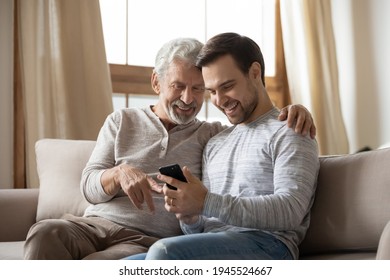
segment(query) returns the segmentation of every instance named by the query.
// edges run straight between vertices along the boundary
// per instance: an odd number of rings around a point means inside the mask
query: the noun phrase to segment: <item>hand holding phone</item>
[[[185,177],[179,164],[174,164],[168,166],[160,167],[159,170],[161,174],[166,175],[179,180],[183,182],[187,182],[186,178]],[[166,185],[171,189],[176,190],[177,188],[169,184]]]

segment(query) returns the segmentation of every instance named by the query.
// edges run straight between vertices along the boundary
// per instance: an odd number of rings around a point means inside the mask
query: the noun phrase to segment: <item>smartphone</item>
[[[188,182],[187,181],[185,177],[179,164],[172,164],[174,165],[163,166],[165,167],[160,167],[159,170],[161,174],[169,176],[184,182]],[[171,189],[176,190],[177,188],[169,184],[166,185]]]

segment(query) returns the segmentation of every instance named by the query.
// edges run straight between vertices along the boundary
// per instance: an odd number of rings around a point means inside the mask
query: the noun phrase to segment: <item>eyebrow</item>
[[[186,84],[186,83],[179,80],[175,80],[170,83],[171,84],[178,84],[188,86],[188,84]],[[205,83],[197,83],[199,84],[194,84],[193,87],[196,86],[194,87],[198,86],[202,86],[203,88],[204,84]]]

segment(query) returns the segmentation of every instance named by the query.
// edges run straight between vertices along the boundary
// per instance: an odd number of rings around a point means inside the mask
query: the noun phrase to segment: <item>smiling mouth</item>
[[[180,110],[184,111],[188,111],[192,109],[194,107],[185,107],[177,106]]]
[[[176,105],[177,114],[189,115],[193,114],[193,113],[195,109],[195,107],[191,106],[187,106],[183,107],[183,106]]]
[[[234,101],[236,102],[229,103],[228,106],[223,106],[222,108],[226,114],[231,114],[237,107],[239,103],[238,101]]]

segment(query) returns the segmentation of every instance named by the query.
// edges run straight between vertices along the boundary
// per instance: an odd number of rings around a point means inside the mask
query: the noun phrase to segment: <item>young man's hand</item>
[[[188,217],[196,216],[202,213],[203,208],[206,195],[208,191],[201,181],[189,171],[188,167],[184,166],[182,170],[187,182],[183,182],[168,176],[163,175],[159,175],[158,179],[167,183],[177,188],[177,190],[173,190],[164,185],[163,192],[165,196],[165,208],[170,212],[175,213],[178,219],[185,219],[187,223],[193,223],[194,221]]]

